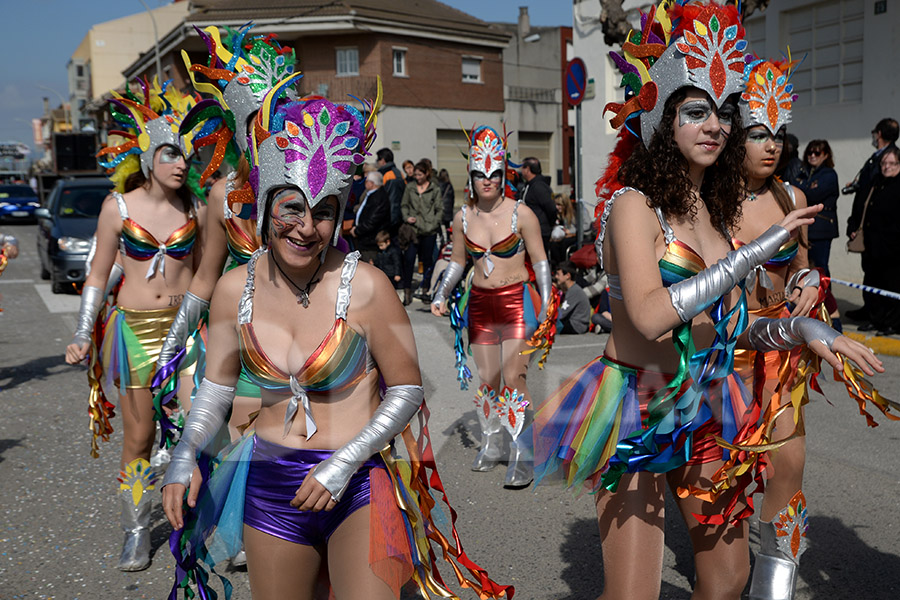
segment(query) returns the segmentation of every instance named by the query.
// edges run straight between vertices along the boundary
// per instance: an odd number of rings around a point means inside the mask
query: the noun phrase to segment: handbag
[[[865,222],[866,213],[870,199],[874,190],[874,186],[872,186],[865,202],[861,222],[860,220],[860,225],[855,232],[855,236],[847,242],[847,252],[862,253],[865,249],[863,231],[863,225]]]

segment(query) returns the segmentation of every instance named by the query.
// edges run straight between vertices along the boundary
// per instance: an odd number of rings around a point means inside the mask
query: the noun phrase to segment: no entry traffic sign
[[[576,57],[568,62],[566,72],[566,90],[569,104],[572,106],[577,106],[582,102],[585,92],[587,77],[586,67],[582,59]]]

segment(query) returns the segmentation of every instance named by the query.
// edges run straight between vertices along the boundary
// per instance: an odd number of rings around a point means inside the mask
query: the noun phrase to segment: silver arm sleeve
[[[840,334],[826,324],[818,320],[806,317],[792,317],[779,319],[761,318],[754,321],[749,328],[748,337],[750,344],[755,350],[763,352],[789,350],[796,346],[819,340],[831,351],[834,342]]]
[[[101,289],[94,286],[85,286],[82,291],[82,295],[79,313],[75,332],[73,342],[80,344],[86,343],[90,341],[95,322],[100,309],[105,298]]]
[[[174,483],[179,483],[189,487],[192,474],[197,465],[196,456],[214,436],[223,424],[234,399],[235,388],[214,383],[204,378],[199,386],[179,442],[172,453],[171,461],[166,471],[162,487]]]
[[[114,262],[108,279],[104,293],[104,298],[109,296],[124,274],[124,269],[122,265],[117,262]]]
[[[459,282],[462,277],[464,267],[453,261],[450,261],[444,272],[444,275],[431,303],[434,305],[440,305],[446,301],[451,291]]]
[[[393,438],[402,432],[419,408],[424,398],[423,386],[411,385],[388,386],[383,399],[370,420],[356,436],[346,444],[335,451],[333,455],[319,464],[313,473],[314,478],[328,490],[335,501],[339,501],[344,493],[352,476],[366,460],[386,447]]]
[[[539,316],[542,319],[546,317],[546,312],[549,304],[552,291],[552,280],[549,261],[545,260],[533,264],[532,266],[535,273],[536,282],[541,299],[541,306]]]
[[[814,287],[818,288],[820,284],[820,278],[819,271],[814,269],[802,269],[791,276],[785,286],[785,292],[786,296],[790,296],[795,287],[803,288],[810,287]]]
[[[156,364],[158,369],[167,364],[178,351],[186,345],[188,338],[196,328],[203,314],[209,307],[209,302],[195,295],[188,291],[185,295],[166,337],[162,347]]]
[[[729,253],[722,259],[696,275],[667,287],[672,303],[682,321],[687,322],[710,306],[719,298],[748,276],[753,268],[764,263],[777,253],[778,249],[791,238],[789,232],[778,225],[773,225],[763,234],[751,242]]]

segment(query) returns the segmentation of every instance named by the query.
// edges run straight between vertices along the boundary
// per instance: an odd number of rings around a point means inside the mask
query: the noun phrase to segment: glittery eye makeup
[[[731,126],[733,123],[734,116],[736,112],[735,106],[727,102],[718,109],[717,116],[721,126]]]
[[[706,122],[713,113],[712,107],[708,101],[704,100],[692,100],[681,105],[678,110],[679,126],[684,126],[689,124],[694,125],[698,125]]]
[[[181,151],[173,146],[166,145],[168,146],[163,146],[159,153],[159,160],[160,164],[171,164],[176,163],[184,158]]]
[[[764,144],[768,143],[771,138],[771,136],[768,131],[762,128],[754,129],[748,132],[747,136],[747,140],[752,143],[759,144]]]
[[[472,171],[472,177],[473,181],[479,181],[489,179],[494,182],[498,182],[502,180],[503,176],[502,171],[498,170],[491,173],[489,177],[483,173],[479,171]]]

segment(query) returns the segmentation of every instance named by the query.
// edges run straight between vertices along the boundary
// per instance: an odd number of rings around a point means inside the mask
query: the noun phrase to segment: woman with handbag
[[[822,204],[823,208],[808,229],[808,258],[811,266],[821,268],[826,276],[830,276],[829,262],[832,240],[838,237],[837,202],[839,195],[838,177],[834,168],[833,157],[829,143],[820,139],[809,142],[805,150],[798,186],[806,196],[808,205]]]
[[[880,167],[881,173],[876,177],[864,209],[861,228],[851,234],[848,250],[855,244],[861,248],[864,277],[863,283],[869,286],[900,293],[900,269],[895,258],[900,254],[900,169],[900,150],[892,146],[882,154]],[[859,326],[860,331],[876,330],[881,335],[893,335],[900,332],[900,301],[873,294],[865,300],[869,311],[869,321]]]

